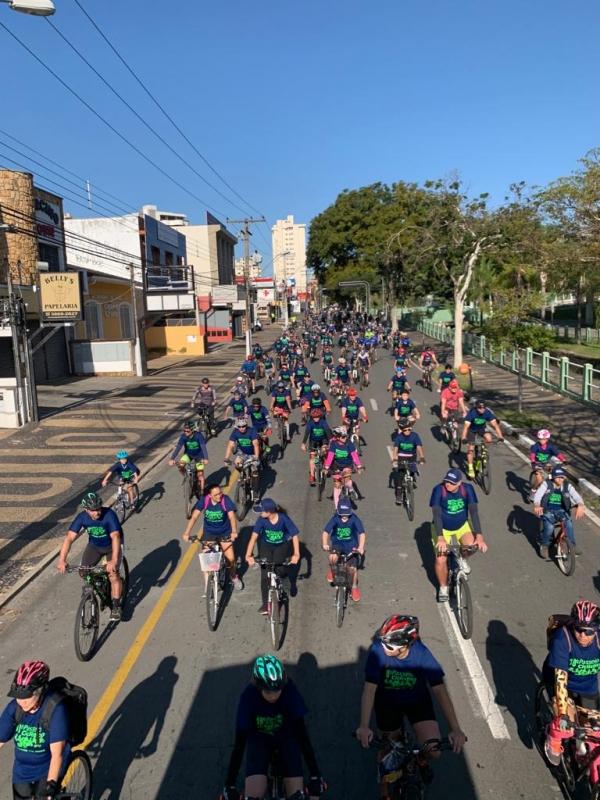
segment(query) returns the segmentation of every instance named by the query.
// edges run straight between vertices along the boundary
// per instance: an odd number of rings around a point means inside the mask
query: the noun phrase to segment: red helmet
[[[600,610],[596,604],[590,601],[584,600],[580,600],[574,604],[571,610],[571,618],[575,626],[587,626],[591,628],[600,628]]]
[[[419,633],[419,621],[417,617],[409,615],[396,614],[387,618],[381,627],[378,633],[379,640],[385,645],[392,647],[399,647],[413,644],[418,639]]]
[[[357,395],[357,390],[354,388],[349,388],[347,391],[347,396],[352,397],[356,397]]]
[[[452,379],[449,383],[448,385],[450,389],[458,389],[459,387],[458,381],[456,379]]]
[[[45,662],[37,660],[35,661],[26,661],[20,666],[13,681],[8,696],[20,699],[27,699],[32,697],[38,689],[45,687],[49,680],[49,667]]]
[[[323,415],[323,411],[320,407],[315,407],[310,410],[310,416],[313,418],[319,417]]]

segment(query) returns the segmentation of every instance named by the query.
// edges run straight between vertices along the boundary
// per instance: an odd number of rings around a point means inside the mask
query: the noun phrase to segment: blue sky
[[[472,192],[487,191],[499,202],[512,181],[542,184],[574,170],[581,155],[600,144],[599,63],[600,6],[588,0],[485,0],[380,0],[376,2],[327,0],[209,3],[185,0],[79,0],[198,147],[235,189],[272,222],[291,213],[306,224],[343,190],[379,181],[421,181],[458,171]],[[150,167],[74,99],[0,27],[0,65],[3,77],[0,98],[0,127],[136,208],[146,202],[187,213],[193,221],[202,222],[206,207]],[[0,19],[118,129],[185,187],[223,216],[240,217],[241,211],[214,193],[170,153],[110,93],[42,19],[22,16],[0,3]],[[193,166],[233,198],[157,111],[81,13],[73,0],[55,0],[58,10],[52,21]],[[270,231],[265,225],[254,241],[270,260]],[[67,201],[66,207],[80,217],[86,211]],[[3,156],[11,153],[0,143],[0,163],[12,166]]]

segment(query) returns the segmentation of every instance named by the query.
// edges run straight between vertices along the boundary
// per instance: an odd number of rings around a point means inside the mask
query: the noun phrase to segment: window
[[[57,247],[42,243],[38,243],[38,248],[39,260],[43,262],[47,262],[50,270],[58,271],[60,267],[59,251]]]
[[[122,302],[119,307],[119,314],[122,339],[134,339],[133,330],[132,309],[130,303]]]
[[[151,255],[152,263],[155,267],[156,266],[160,265],[160,250],[159,248],[155,246],[151,246]]]
[[[85,315],[86,337],[91,340],[103,338],[102,321],[102,313],[101,306],[94,300],[90,300],[85,303]]]
[[[174,262],[173,257],[173,253],[169,251],[165,251],[165,265],[170,266],[172,266]]]

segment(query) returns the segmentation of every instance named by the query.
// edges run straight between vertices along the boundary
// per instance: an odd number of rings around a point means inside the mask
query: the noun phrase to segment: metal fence
[[[463,336],[463,350],[473,355],[514,373],[521,372],[524,377],[554,391],[592,405],[600,407],[600,371],[588,363],[582,364],[570,361],[567,357],[555,357],[546,352],[538,352],[530,348],[522,348],[509,352],[491,345],[484,336],[466,332]],[[454,344],[454,329],[443,324],[424,320],[418,324],[418,329],[426,335],[448,344]]]

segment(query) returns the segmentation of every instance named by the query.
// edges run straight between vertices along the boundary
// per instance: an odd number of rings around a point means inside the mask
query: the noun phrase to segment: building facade
[[[249,266],[249,278],[252,280],[262,277],[262,256],[257,250],[254,253],[250,255]],[[242,256],[242,258],[235,259],[234,269],[235,267],[235,279],[244,278],[245,260]]]
[[[277,285],[285,282],[290,296],[302,300],[306,300],[307,284],[306,255],[306,225],[295,223],[293,215],[288,215],[285,220],[277,220],[272,229],[273,273]]]

